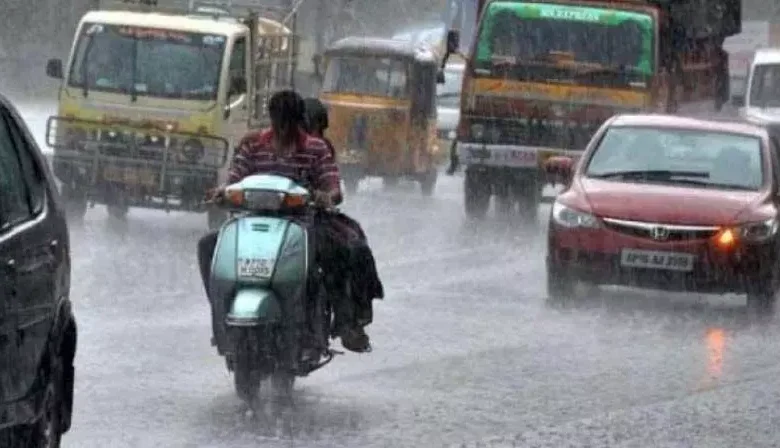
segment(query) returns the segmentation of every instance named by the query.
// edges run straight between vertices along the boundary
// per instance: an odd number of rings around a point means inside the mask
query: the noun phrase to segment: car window
[[[698,130],[651,127],[621,127],[609,129],[590,158],[586,172],[586,176],[658,183],[690,185],[699,185],[704,188],[758,190],[764,182],[762,162],[762,144],[760,138],[747,135]]]
[[[23,171],[15,144],[8,125],[7,117],[0,121],[0,230],[4,230],[30,218],[32,213],[28,197],[28,192],[24,177]]]
[[[235,40],[232,54],[231,55],[229,69],[230,75],[230,79],[243,78],[245,74],[246,40],[244,37],[240,37]]]
[[[14,146],[19,149],[17,152],[22,170],[23,178],[28,190],[30,206],[33,214],[37,214],[42,211],[44,205],[46,184],[45,177],[33,155],[35,149],[29,145],[31,145],[23,130],[19,128],[17,122],[7,115],[6,120]]]

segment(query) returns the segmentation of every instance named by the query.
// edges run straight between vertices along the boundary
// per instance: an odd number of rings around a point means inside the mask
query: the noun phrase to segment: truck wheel
[[[468,217],[478,219],[483,219],[488,209],[491,194],[490,187],[484,181],[484,177],[473,171],[467,169],[464,178],[464,201],[465,211]]]
[[[535,181],[523,183],[515,187],[515,197],[517,198],[518,208],[518,214],[523,221],[529,224],[536,224],[538,216],[538,212],[541,196],[541,189],[544,188]]]
[[[387,177],[383,177],[383,184],[384,188],[394,188],[398,185],[399,181],[399,178],[395,176],[385,176]]]
[[[109,217],[115,220],[120,221],[124,221],[126,218],[130,207],[123,205],[108,205],[107,210]]]
[[[438,174],[437,170],[434,169],[422,175],[419,181],[421,190],[423,196],[428,197],[432,195],[434,191],[436,185]]]
[[[82,223],[86,212],[88,203],[86,194],[70,186],[63,185],[60,194],[62,202],[66,215],[66,219],[73,224],[78,224]]]

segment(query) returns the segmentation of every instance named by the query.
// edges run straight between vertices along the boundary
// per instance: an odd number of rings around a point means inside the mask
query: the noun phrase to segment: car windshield
[[[621,127],[609,128],[590,159],[585,174],[589,177],[634,182],[642,182],[701,186],[705,188],[716,188],[746,190],[757,190],[763,185],[762,152],[760,139],[753,136],[708,131],[651,127]]]
[[[407,83],[407,73],[409,62],[399,59],[366,57],[334,57],[329,61],[324,79],[322,88],[322,92],[360,94],[403,99],[407,98],[409,94],[409,87]]]
[[[69,86],[84,88],[85,92],[100,91],[175,99],[212,100],[216,98],[225,41],[225,36],[126,26],[86,23],[83,27],[69,76]]]
[[[750,105],[765,108],[775,108],[780,107],[780,64],[764,65],[757,65],[754,69],[750,91]]]
[[[654,58],[654,19],[646,14],[620,10],[539,3],[498,1],[490,3],[485,13],[476,44],[475,70],[498,76],[508,76],[514,79],[523,80],[560,82],[573,80],[594,85],[647,87],[648,77],[653,74]]]

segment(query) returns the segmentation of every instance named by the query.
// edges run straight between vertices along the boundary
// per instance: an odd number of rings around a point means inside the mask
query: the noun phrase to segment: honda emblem
[[[656,240],[661,241],[668,239],[670,233],[668,228],[662,227],[658,226],[660,227],[655,227],[651,230],[651,234],[652,238]]]

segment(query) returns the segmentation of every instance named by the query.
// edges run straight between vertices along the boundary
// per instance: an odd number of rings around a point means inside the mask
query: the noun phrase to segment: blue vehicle
[[[331,307],[325,289],[325,280],[315,260],[313,235],[308,231],[317,213],[328,212],[311,206],[309,191],[288,178],[275,175],[261,174],[248,177],[227,187],[218,205],[230,211],[230,216],[221,226],[212,263],[209,290],[215,344],[220,355],[225,357],[228,369],[234,373],[236,391],[241,399],[252,405],[257,398],[261,382],[269,377],[276,391],[289,395],[296,377],[307,375],[328,363],[336,352],[328,348],[332,328]]]

